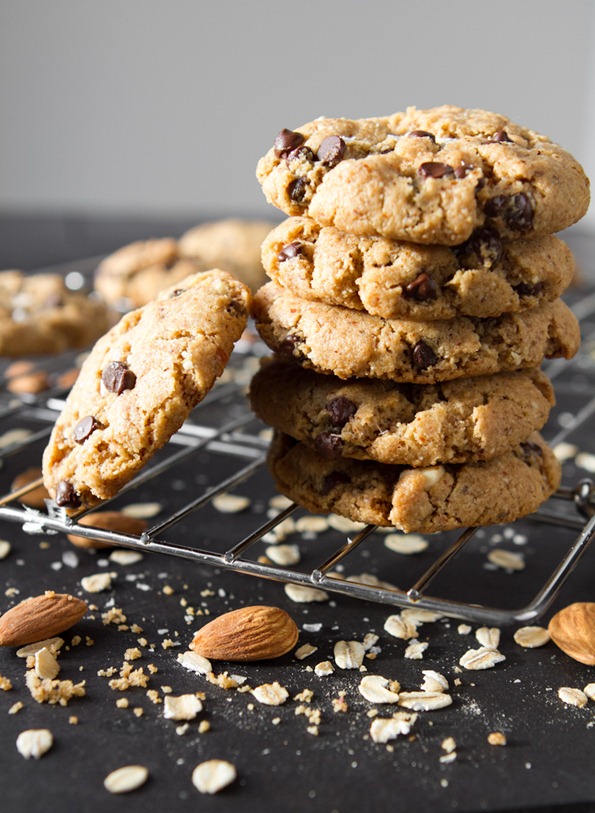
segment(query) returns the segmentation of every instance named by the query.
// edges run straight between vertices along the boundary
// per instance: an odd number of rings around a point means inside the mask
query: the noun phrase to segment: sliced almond
[[[39,678],[52,680],[57,676],[60,671],[60,667],[58,662],[54,655],[45,646],[35,654],[35,660],[34,669]]]
[[[0,617],[0,646],[21,646],[55,636],[69,628],[81,619],[87,610],[87,603],[69,594],[58,594],[48,590],[45,594],[24,600]]]
[[[208,659],[191,650],[178,654],[177,660],[186,670],[201,674],[206,675],[212,672],[212,665]]]
[[[189,648],[206,658],[217,660],[238,661],[250,661],[274,659],[287,653],[295,646],[299,635],[298,629],[292,618],[283,609],[262,605],[241,608],[222,615],[210,622],[196,633]]]

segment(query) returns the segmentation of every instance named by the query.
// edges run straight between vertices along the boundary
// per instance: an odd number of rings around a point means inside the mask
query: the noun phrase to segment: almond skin
[[[552,617],[549,623],[548,628],[551,638],[558,647],[573,659],[587,665],[595,665],[595,602],[578,602],[565,607]]]
[[[83,617],[87,610],[87,604],[82,600],[67,594],[59,594],[47,590],[44,595],[29,598],[21,602],[0,617],[0,646],[21,646],[53,637],[72,626]]]
[[[238,661],[250,661],[274,659],[285,654],[295,646],[299,633],[295,622],[284,610],[270,606],[259,605],[241,608],[222,615],[207,624],[196,633],[190,648],[204,657],[215,660]]]
[[[81,518],[78,522],[82,525],[132,535],[140,535],[147,529],[147,520],[128,516],[116,511],[96,511]],[[74,534],[68,534],[67,537],[71,543],[80,548],[89,548],[99,549],[113,546],[106,542]]]

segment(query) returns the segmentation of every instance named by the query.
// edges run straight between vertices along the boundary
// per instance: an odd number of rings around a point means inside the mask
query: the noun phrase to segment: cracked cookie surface
[[[0,356],[13,357],[56,354],[71,349],[83,348],[93,342],[113,324],[114,317],[105,304],[79,291],[73,291],[68,288],[62,275],[54,274],[41,274],[29,275],[17,270],[0,271]]]
[[[251,295],[247,287],[225,272],[216,269],[188,277],[160,294],[158,299],[125,315],[115,327],[98,341],[83,365],[78,378],[54,427],[43,457],[44,484],[59,506],[91,505],[115,495],[168,439],[178,430],[193,408],[203,399],[225,367],[234,345],[246,326]]]
[[[553,234],[531,240],[502,241],[492,230],[480,230],[459,247],[425,246],[378,237],[363,237],[346,233],[332,227],[322,227],[310,218],[292,216],[276,227],[265,238],[262,247],[263,264],[269,278],[301,297],[359,310],[383,317],[422,320],[448,319],[463,315],[485,318],[522,310],[559,297],[572,281],[575,266],[571,250]]]
[[[580,164],[567,152],[544,136],[488,111],[446,105],[425,110],[412,107],[390,116],[357,120],[321,117],[294,130],[282,129],[269,152],[259,161],[256,174],[268,201],[289,215],[308,215],[324,226],[334,226],[351,234],[387,237],[419,243],[455,245],[466,241],[476,229],[488,224],[506,239],[528,238],[557,232],[575,223],[586,213],[589,202],[589,182]]]
[[[292,294],[274,283],[267,283],[254,296],[253,313],[258,331],[270,349],[289,357],[303,366],[342,378],[376,378],[415,383],[429,383],[538,366],[545,357],[573,357],[581,343],[578,322],[566,304],[559,299],[551,303],[545,303],[517,314],[507,314],[490,320],[465,317],[427,322],[384,318],[338,306],[305,300]]]
[[[533,369],[453,381],[437,385],[402,385],[392,382],[370,379],[342,381],[331,375],[322,375],[282,360],[267,360],[253,378],[250,387],[250,400],[254,411],[264,422],[311,447],[321,456],[331,460],[343,457],[414,466],[432,466],[438,463],[455,463],[491,459],[525,441],[532,431],[543,428],[554,402],[553,387],[543,372]]]
[[[277,431],[269,450],[268,465],[279,492],[313,513],[335,513],[356,521],[383,526],[393,526],[407,532],[430,533],[470,526],[498,524],[511,522],[536,510],[559,487],[561,467],[554,454],[538,433],[533,433],[526,443],[489,461],[454,465],[413,468],[385,465],[374,462],[343,459],[332,461],[326,460],[304,445]]]

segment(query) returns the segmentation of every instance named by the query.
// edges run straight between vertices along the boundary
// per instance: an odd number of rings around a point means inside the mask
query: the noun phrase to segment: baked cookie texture
[[[366,377],[424,384],[538,366],[545,357],[573,357],[581,342],[578,322],[566,304],[559,299],[551,303],[547,302],[517,314],[508,314],[492,319],[464,318],[426,322],[383,318],[347,308],[306,300],[271,282],[261,288],[254,297],[253,312],[258,332],[269,347],[304,366],[342,379]]]
[[[230,218],[222,220],[203,223],[184,233],[179,240],[180,256],[200,263],[207,268],[217,266],[227,271],[248,285],[253,291],[266,282],[266,276],[261,262],[260,249],[263,240],[274,225],[271,221],[253,220],[237,218]]]
[[[377,316],[421,320],[451,319],[462,315],[485,318],[522,310],[559,297],[571,283],[576,268],[572,253],[564,242],[551,234],[535,239],[501,240],[495,231],[489,229],[477,230],[469,240],[458,246],[422,245],[379,237],[363,237],[320,225],[308,217],[291,217],[272,229],[263,241],[262,254],[264,268],[271,279],[300,297],[364,311]]]
[[[544,427],[554,402],[554,392],[550,381],[542,371],[533,369],[453,381],[432,385],[410,385],[371,379],[355,379],[343,381],[331,375],[322,375],[278,359],[265,362],[253,378],[250,387],[250,401],[255,414],[266,423],[310,447],[322,457],[331,460],[351,458],[418,467],[434,466],[438,463],[459,463],[491,459],[525,442],[533,431]]]
[[[424,244],[458,245],[469,239],[475,230],[487,225],[505,239],[530,238],[558,232],[579,220],[587,211],[590,196],[589,182],[580,164],[567,152],[544,136],[510,121],[504,116],[483,110],[446,105],[424,110],[413,107],[389,116],[356,120],[341,118],[319,118],[294,130],[282,130],[265,156],[258,162],[257,177],[269,202],[289,215],[308,215],[324,226],[332,226],[355,235],[378,236]]]
[[[157,300],[123,316],[119,323],[98,341],[83,365],[78,378],[54,427],[43,457],[43,482],[57,504],[69,508],[94,504],[114,496],[148,461],[180,427],[192,409],[202,400],[224,368],[235,343],[246,326],[251,297],[249,289],[226,272],[215,269],[188,277],[160,294]]]
[[[70,349],[83,348],[92,343],[113,324],[115,316],[104,303],[79,291],[73,291],[68,288],[63,277],[57,274],[40,274],[30,275],[18,270],[0,271],[0,356],[13,357],[57,354]]]
[[[487,462],[413,468],[347,459],[328,461],[304,445],[277,431],[269,450],[269,466],[279,491],[313,513],[336,513],[353,520],[381,526],[393,526],[407,532],[430,533],[463,527],[507,523],[536,510],[559,486],[562,466],[538,433],[533,433],[525,443]]]

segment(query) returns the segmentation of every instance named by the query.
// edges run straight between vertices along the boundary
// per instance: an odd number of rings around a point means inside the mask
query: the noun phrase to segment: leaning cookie
[[[542,371],[533,369],[446,382],[440,385],[411,385],[373,379],[341,380],[331,375],[322,375],[281,360],[266,361],[253,378],[250,387],[250,399],[253,410],[266,423],[313,448],[322,457],[333,460],[343,457],[414,466],[432,466],[438,463],[459,463],[493,458],[525,441],[531,432],[544,426],[554,402],[553,386]]]
[[[84,363],[78,378],[55,425],[43,457],[44,484],[58,505],[69,507],[91,505],[114,496],[180,427],[190,412],[203,398],[223,371],[234,344],[246,326],[251,293],[245,286],[223,271],[213,270],[189,277],[162,293],[157,300],[140,309],[126,314],[110,332],[99,340]]]
[[[268,233],[263,243],[262,254],[264,268],[271,279],[301,297],[360,310],[383,317],[422,320],[448,319],[463,315],[485,318],[522,310],[559,297],[571,283],[575,268],[572,251],[553,234],[531,240],[502,241],[493,230],[481,229],[459,247],[426,246],[378,237],[363,237],[346,233],[332,227],[322,227],[310,218],[292,216]]]
[[[0,356],[11,357],[58,354],[70,349],[83,348],[92,343],[108,329],[114,320],[114,315],[104,303],[79,291],[72,291],[67,287],[64,277],[55,273],[29,275],[17,270],[0,271]]]
[[[135,242],[119,249],[104,259],[97,267],[94,277],[94,287],[106,302],[119,306],[141,307],[151,301],[164,289],[199,271],[203,271],[214,266],[200,266],[188,259],[181,258],[178,249],[177,241],[172,238],[161,238]]]
[[[265,342],[272,350],[292,358],[303,366],[342,378],[376,378],[415,383],[429,383],[538,366],[545,357],[572,357],[578,349],[580,341],[579,324],[569,308],[559,299],[551,303],[547,302],[517,314],[508,314],[492,319],[460,318],[427,322],[383,318],[363,312],[303,299],[273,283],[267,283],[254,296],[253,313],[258,331]]]
[[[487,224],[506,239],[529,238],[557,232],[573,224],[586,213],[589,202],[589,183],[580,164],[568,153],[547,138],[496,113],[447,105],[426,110],[411,108],[390,116],[358,120],[319,118],[294,130],[281,130],[269,152],[258,162],[257,175],[268,201],[290,215],[308,215],[321,224],[358,235],[379,236],[428,244],[458,245],[468,239],[475,230]]]
[[[490,461],[465,464],[416,468],[389,466],[374,462],[349,460],[327,461],[304,445],[280,433],[275,433],[267,461],[279,492],[313,513],[335,513],[356,521],[383,526],[393,526],[407,532],[431,533],[469,526],[487,525],[511,522],[536,510],[559,486],[562,467],[538,433],[533,433],[528,441]]]
[[[181,236],[179,243],[180,256],[195,261],[208,268],[216,266],[228,271],[246,284],[254,291],[267,281],[261,261],[260,248],[263,241],[274,224],[268,221],[232,218],[222,220],[206,222],[191,229]]]

